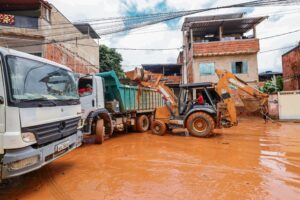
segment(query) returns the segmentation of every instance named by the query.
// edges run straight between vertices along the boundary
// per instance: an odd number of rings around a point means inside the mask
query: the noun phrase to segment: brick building
[[[300,90],[300,43],[299,41],[299,45],[286,53],[282,55],[283,78],[284,80],[283,85],[284,83],[284,89],[285,91],[294,90]]]
[[[99,71],[99,48],[97,43],[94,39],[100,38],[99,37],[89,24],[73,24],[58,10],[51,4],[43,0],[2,0],[0,3],[0,46],[11,48],[28,53],[46,58],[65,65],[69,67],[76,72],[82,73],[97,72]]]
[[[259,41],[256,37],[256,26],[267,17],[253,17],[249,18],[243,17],[243,13],[236,13],[234,14],[230,14],[211,16],[191,17],[185,18],[182,28],[184,48],[183,55],[184,64],[183,71],[183,76],[184,82],[192,83],[195,82],[217,82],[218,79],[215,73],[215,69],[224,69],[234,73],[242,79],[248,82],[258,82],[258,73],[257,54],[259,50]],[[245,33],[249,33],[247,37]]]
[[[165,80],[165,84],[171,88],[172,88],[176,95],[180,94],[179,93],[179,84],[182,83],[182,64],[142,64],[142,68],[145,70],[152,72],[152,73],[161,74],[163,75],[163,79]]]

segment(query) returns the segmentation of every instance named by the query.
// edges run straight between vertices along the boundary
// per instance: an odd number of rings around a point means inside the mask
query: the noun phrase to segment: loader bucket
[[[249,97],[241,96],[240,97],[240,98],[242,101],[246,110],[250,112],[255,112],[259,110],[260,108],[260,101],[257,99]]]

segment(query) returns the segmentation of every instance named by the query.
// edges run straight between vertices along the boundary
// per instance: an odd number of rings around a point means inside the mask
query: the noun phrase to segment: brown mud
[[[283,199],[300,199],[300,123],[282,123],[280,127],[277,123],[266,123],[260,118],[241,119],[239,126],[228,129],[218,130],[216,136],[211,138],[199,138],[169,135],[157,136],[147,133],[134,133],[115,137],[106,141],[101,145],[87,144],[80,148],[48,165],[39,170],[12,180],[7,185],[0,186],[0,199],[28,199],[32,200],[49,199],[67,200],[72,199],[157,199],[161,200],[168,199]]]

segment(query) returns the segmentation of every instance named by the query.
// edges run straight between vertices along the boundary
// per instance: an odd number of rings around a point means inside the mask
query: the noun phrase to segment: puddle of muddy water
[[[105,141],[102,145],[87,144],[80,148],[37,171],[18,178],[9,186],[0,189],[0,199],[147,199],[275,199],[299,199],[300,191],[300,124],[284,123],[280,126],[272,124],[265,124],[260,118],[243,119],[237,127],[217,131],[217,136],[212,138],[200,138],[168,135],[161,137],[146,133],[142,134],[136,133],[125,135],[121,135]]]

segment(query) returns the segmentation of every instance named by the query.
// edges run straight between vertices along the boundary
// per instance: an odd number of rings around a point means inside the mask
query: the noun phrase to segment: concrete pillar
[[[191,51],[193,48],[192,49],[193,46],[193,31],[194,30],[190,29],[190,33],[191,47]]]
[[[182,33],[183,39],[183,64],[182,75],[182,79],[183,83],[187,83],[187,51],[186,36],[184,29]]]
[[[256,26],[254,26],[253,29],[253,37],[256,38]]]
[[[223,26],[219,26],[219,40],[221,41],[223,37]]]

